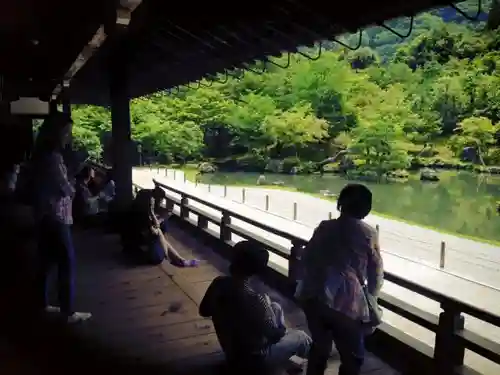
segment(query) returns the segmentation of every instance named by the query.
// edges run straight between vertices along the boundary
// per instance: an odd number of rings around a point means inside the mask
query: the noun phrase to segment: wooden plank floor
[[[78,254],[77,309],[84,311],[92,311],[93,319],[78,327],[79,333],[87,339],[98,341],[117,357],[127,361],[147,364],[177,372],[193,372],[193,365],[204,365],[222,358],[216,336],[211,321],[201,318],[198,314],[198,302],[189,296],[166,274],[162,267],[148,266],[131,266],[124,264],[121,256],[118,236],[111,234],[107,235],[87,232],[74,234]],[[196,281],[204,281],[214,277],[213,269],[206,264],[194,273],[189,270],[182,270],[189,277]]]
[[[77,295],[77,310],[93,312],[93,319],[70,329],[71,340],[65,345],[66,336],[59,338],[59,345],[53,354],[42,354],[37,352],[36,345],[43,345],[55,331],[46,331],[36,339],[38,344],[33,343],[33,352],[37,354],[37,361],[30,359],[29,363],[51,362],[51,358],[60,356],[63,350],[64,362],[83,373],[98,372],[101,367],[107,372],[157,374],[219,374],[223,357],[211,322],[198,316],[198,306],[202,296],[213,278],[227,271],[227,262],[172,223],[171,229],[172,241],[184,256],[202,259],[202,265],[198,268],[178,270],[179,277],[169,277],[168,268],[125,265],[121,257],[118,235],[89,231],[75,231],[75,242],[78,260]],[[282,302],[290,325],[304,327],[305,321],[302,313],[290,302],[271,290],[272,297]],[[362,374],[393,375],[397,373],[372,355],[368,355]],[[338,361],[333,357],[327,374],[337,374]],[[41,374],[47,372],[35,371],[29,374]],[[72,369],[71,373],[81,373]]]

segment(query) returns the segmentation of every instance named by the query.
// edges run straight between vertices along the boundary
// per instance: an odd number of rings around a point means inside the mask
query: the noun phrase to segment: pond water
[[[480,175],[465,172],[443,171],[439,173],[440,182],[421,182],[417,175],[412,175],[407,182],[379,183],[363,183],[370,187],[374,195],[374,210],[380,213],[422,225],[444,230],[449,232],[491,240],[500,241],[500,217],[496,211],[496,201],[500,201],[500,176]],[[318,175],[294,176],[265,173],[266,179],[268,183],[275,181],[283,181],[286,187],[294,188],[305,193],[317,194],[322,190],[328,190],[337,194],[348,181],[340,176],[332,175],[326,175],[322,177]],[[221,173],[203,175],[200,182],[214,184],[229,185],[244,185],[255,186],[259,174],[253,173]]]

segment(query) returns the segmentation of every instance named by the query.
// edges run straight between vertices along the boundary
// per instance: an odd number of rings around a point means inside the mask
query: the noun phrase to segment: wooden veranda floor
[[[78,257],[77,304],[79,310],[93,312],[92,320],[66,329],[51,322],[28,321],[16,336],[7,336],[0,344],[0,373],[5,374],[70,374],[108,372],[131,374],[219,374],[223,357],[211,322],[198,316],[198,305],[211,280],[216,276],[226,271],[227,262],[174,224],[170,226],[173,242],[185,256],[198,258],[204,260],[200,268],[179,270],[179,277],[170,277],[164,267],[132,267],[124,264],[120,256],[119,236],[95,231],[75,231],[75,241]],[[368,355],[362,374],[392,375],[397,373],[373,355]],[[290,324],[294,326],[304,326],[304,317],[291,303],[273,291],[273,298],[279,299],[284,306]],[[332,359],[328,373],[337,374],[338,360]]]

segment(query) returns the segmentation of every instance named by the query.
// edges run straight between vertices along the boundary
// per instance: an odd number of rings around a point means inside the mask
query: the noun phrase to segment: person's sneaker
[[[180,260],[178,261],[172,260],[170,263],[175,266],[181,268],[185,268],[198,267],[200,263],[200,261],[196,259],[192,259],[188,260]]]
[[[92,314],[91,313],[83,312],[76,312],[71,315],[67,317],[67,323],[72,324],[85,321],[91,318],[92,316]]]
[[[56,306],[52,306],[50,305],[45,307],[45,312],[51,314],[61,313],[60,312],[60,307]]]
[[[200,263],[200,261],[196,259],[192,259],[190,260],[186,260],[183,264],[184,267],[198,267]]]

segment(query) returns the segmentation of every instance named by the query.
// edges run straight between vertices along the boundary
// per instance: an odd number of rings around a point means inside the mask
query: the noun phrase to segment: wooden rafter
[[[71,80],[76,74],[89,60],[105,42],[108,37],[108,35],[105,30],[105,25],[101,25],[96,32],[93,37],[89,42],[82,50],[63,77],[63,81],[56,86],[52,94],[52,98],[55,99],[60,95],[64,87],[69,87]],[[116,10],[116,18],[115,23],[117,27],[127,27],[129,24],[133,13],[143,0],[121,0],[117,9]]]

